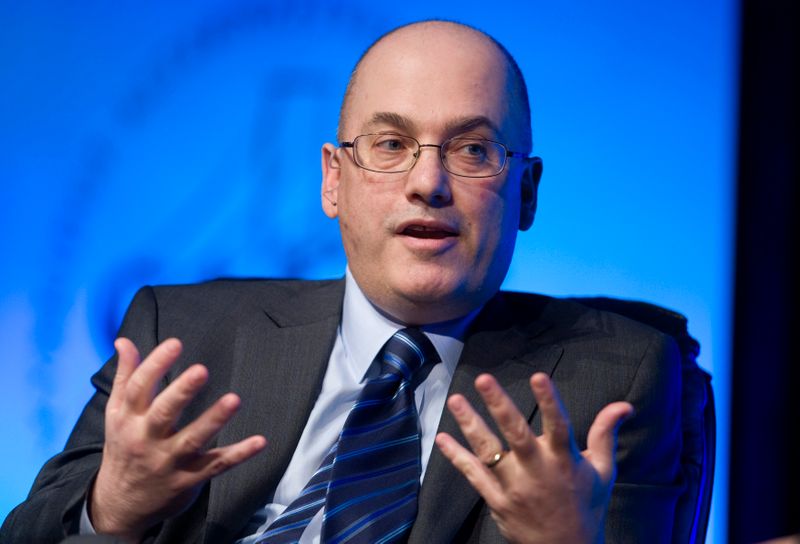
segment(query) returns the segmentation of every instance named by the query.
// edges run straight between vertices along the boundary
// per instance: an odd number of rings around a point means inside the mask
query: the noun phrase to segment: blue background
[[[560,2],[287,2],[203,1],[166,6],[159,2],[37,2],[0,2],[0,313],[2,446],[0,456],[0,518],[23,499],[40,465],[60,448],[91,391],[88,378],[112,352],[111,340],[131,296],[141,284],[186,282],[222,276],[334,277],[345,270],[336,224],[320,212],[319,147],[334,138],[338,108],[352,64],[373,38],[399,24],[427,17],[456,18],[490,32],[514,54],[526,76],[532,102],[535,151],[546,163],[534,229],[521,236],[505,288],[556,294],[598,294],[647,300],[685,312],[702,347],[700,364],[713,373],[719,413],[717,476],[709,542],[725,542],[736,109],[738,4],[724,0],[658,2],[569,0]]]

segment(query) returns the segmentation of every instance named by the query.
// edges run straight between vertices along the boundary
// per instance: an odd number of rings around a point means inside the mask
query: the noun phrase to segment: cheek
[[[475,259],[481,274],[489,275],[492,269],[504,275],[514,250],[519,220],[519,206],[518,199],[510,199],[503,193],[488,192],[480,198],[483,205],[473,216],[477,219],[471,222],[471,227],[477,234],[476,238]]]
[[[386,231],[385,225],[388,209],[385,205],[385,195],[378,191],[352,191],[353,187],[347,187],[348,191],[343,192],[339,201],[339,223],[343,243],[348,253],[357,251],[374,253],[380,249],[380,242]]]
[[[350,207],[345,204],[340,210],[339,221],[339,225],[344,248],[349,256],[359,252],[370,250],[370,233],[375,231],[375,226],[370,224],[369,218],[365,217],[364,208],[357,205]]]
[[[471,226],[478,234],[481,253],[487,253],[486,257],[490,257],[497,250],[505,246],[510,234],[512,237],[515,230],[516,220],[512,220],[513,210],[509,208],[509,204],[502,194],[488,193],[480,201],[482,206],[476,209],[471,216],[475,219],[471,221]]]

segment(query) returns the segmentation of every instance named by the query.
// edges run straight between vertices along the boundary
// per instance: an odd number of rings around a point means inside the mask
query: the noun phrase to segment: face
[[[502,173],[490,178],[473,179],[457,177],[444,170],[436,147],[423,147],[415,165],[409,172],[390,174],[370,172],[356,166],[351,150],[325,143],[322,150],[322,205],[328,217],[338,217],[343,244],[352,274],[368,298],[384,312],[405,323],[422,325],[461,317],[485,303],[500,287],[510,263],[518,229],[528,227],[533,219],[539,163],[511,157]],[[461,28],[431,23],[405,28],[377,44],[361,64],[346,107],[341,130],[342,140],[350,141],[360,134],[386,132],[410,135],[423,144],[439,144],[454,136],[475,136],[504,143],[510,150],[521,150],[522,130],[515,121],[513,100],[509,98],[506,63],[500,52],[486,38]]]

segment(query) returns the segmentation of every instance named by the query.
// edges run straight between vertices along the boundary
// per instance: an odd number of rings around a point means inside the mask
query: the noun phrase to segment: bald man
[[[325,535],[331,515],[325,497],[310,507],[295,540],[302,542],[581,542],[668,542],[678,492],[680,363],[672,340],[642,325],[566,301],[499,291],[512,257],[517,232],[532,225],[542,161],[531,155],[530,116],[525,81],[510,54],[488,35],[454,22],[430,21],[401,27],[376,41],[357,64],[343,102],[337,144],[323,144],[321,206],[338,223],[348,262],[344,280],[321,282],[275,281],[218,281],[199,285],[143,288],[125,315],[114,357],[92,378],[96,390],[63,451],[43,468],[29,496],[4,522],[2,541],[56,542],[71,534],[107,533],[127,542],[280,542],[281,513],[296,508],[330,451],[336,451],[349,411],[379,370],[378,356],[399,330],[420,329],[438,354],[423,379],[412,381],[419,485],[411,495],[413,519],[390,530],[380,526],[385,508],[337,539]],[[383,492],[380,478],[370,492],[347,502],[371,501]]]

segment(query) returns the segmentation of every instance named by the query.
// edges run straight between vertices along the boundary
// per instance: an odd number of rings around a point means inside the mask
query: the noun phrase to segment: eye
[[[408,144],[405,138],[395,135],[387,134],[389,135],[381,135],[375,138],[373,142],[373,147],[383,152],[401,152],[408,149]]]
[[[469,155],[476,157],[484,157],[486,154],[486,148],[483,144],[473,142],[468,144],[464,146],[464,152]]]
[[[482,140],[470,139],[454,139],[449,142],[447,150],[448,155],[458,160],[467,160],[473,162],[482,162],[486,160],[489,153],[488,143]]]

